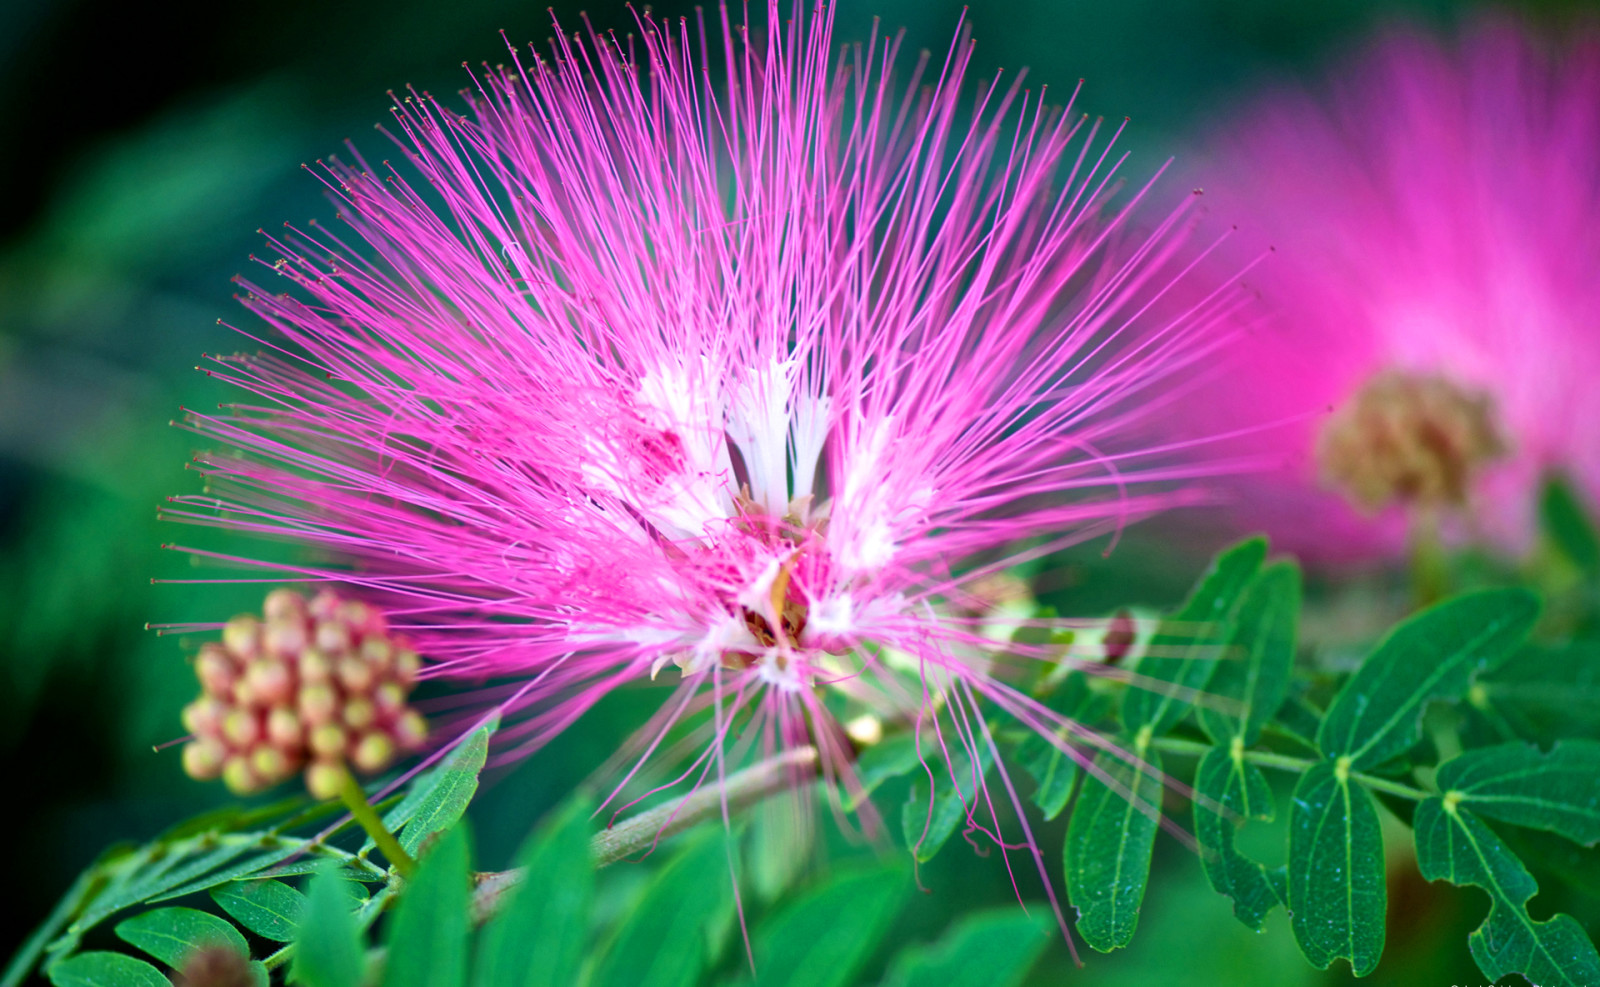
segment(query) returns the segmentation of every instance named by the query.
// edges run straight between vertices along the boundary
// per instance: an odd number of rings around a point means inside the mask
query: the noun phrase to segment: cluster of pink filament
[[[835,55],[831,9],[783,20],[774,2],[751,32],[722,16],[721,31],[641,17],[637,36],[560,36],[548,53],[482,72],[459,112],[421,92],[396,100],[398,166],[331,161],[317,169],[337,201],[342,228],[286,229],[263,266],[287,282],[283,295],[245,281],[247,306],[269,326],[257,354],[214,358],[210,371],[254,396],[187,422],[236,454],[206,453],[207,495],[175,498],[172,516],[309,545],[327,564],[259,564],[279,579],[339,582],[383,605],[432,663],[424,675],[486,684],[482,693],[514,718],[499,734],[509,758],[536,750],[613,690],[677,664],[683,684],[630,747],[643,765],[688,713],[709,711],[701,752],[678,779],[698,786],[749,754],[810,742],[830,780],[851,785],[851,752],[819,685],[914,724],[932,744],[993,747],[977,703],[984,696],[1081,758],[1061,733],[1075,728],[1013,686],[962,601],[970,581],[1195,497],[1188,482],[1228,466],[1197,459],[1155,425],[1228,344],[1235,293],[1221,289],[1158,319],[1150,311],[1199,254],[1183,250],[1192,195],[1140,232],[1132,219],[1149,186],[1118,197],[1116,134],[1016,79],[964,90],[971,44],[903,66],[897,38],[872,37]],[[968,827],[984,829],[974,778],[952,779],[969,798]],[[1059,650],[1016,647],[1007,659],[1058,660]]]
[[[1278,253],[1250,276],[1275,316],[1240,349],[1227,386],[1205,395],[1196,416],[1214,430],[1270,419],[1298,419],[1297,425],[1255,433],[1252,450],[1273,455],[1284,468],[1241,481],[1241,522],[1316,560],[1391,558],[1404,542],[1405,520],[1398,509],[1376,519],[1361,515],[1319,485],[1311,451],[1327,410],[1341,405],[1373,375],[1387,369],[1441,376],[1489,397],[1509,445],[1509,454],[1481,479],[1467,518],[1454,518],[1456,533],[1518,550],[1530,541],[1540,477],[1549,470],[1566,472],[1592,496],[1600,497],[1600,255],[1600,59],[1600,37],[1580,32],[1558,43],[1535,35],[1507,18],[1474,23],[1456,42],[1442,42],[1415,31],[1396,31],[1343,70],[1330,98],[1283,91],[1255,108],[1212,166],[1207,190],[1241,231],[1240,246],[1270,241]]]

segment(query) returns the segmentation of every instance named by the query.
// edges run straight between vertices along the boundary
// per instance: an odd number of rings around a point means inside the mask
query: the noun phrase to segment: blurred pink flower
[[[1270,531],[1283,545],[1328,562],[1392,557],[1404,542],[1408,510],[1400,502],[1433,501],[1447,534],[1519,549],[1531,535],[1540,474],[1565,469],[1590,494],[1600,493],[1600,268],[1600,55],[1593,37],[1551,48],[1509,20],[1481,20],[1451,45],[1408,31],[1392,33],[1340,72],[1331,99],[1281,92],[1247,113],[1248,124],[1213,164],[1206,189],[1218,214],[1238,224],[1242,244],[1272,243],[1277,253],[1250,278],[1277,314],[1253,335],[1202,419],[1213,429],[1272,418],[1295,421],[1249,440],[1253,450],[1276,453],[1283,468],[1241,481],[1240,526]],[[1460,468],[1465,478],[1464,497],[1452,496]]]
[[[1128,229],[1143,188],[1105,217],[1118,163],[1100,126],[1013,83],[983,86],[974,106],[961,92],[971,46],[960,40],[943,63],[919,59],[902,89],[890,80],[899,39],[875,37],[831,62],[832,8],[787,21],[769,4],[764,29],[708,31],[642,17],[638,38],[559,36],[551,56],[484,73],[461,114],[416,92],[397,104],[398,146],[414,172],[332,161],[322,169],[350,233],[297,229],[272,240],[287,295],[248,285],[246,304],[273,328],[260,355],[215,358],[212,372],[256,396],[189,423],[240,454],[204,454],[208,495],[176,498],[175,517],[298,542],[333,562],[263,566],[283,578],[339,581],[379,601],[432,662],[424,675],[488,682],[489,696],[519,718],[500,733],[508,758],[537,749],[618,686],[671,670],[683,683],[630,749],[642,765],[686,712],[707,712],[700,755],[680,779],[699,785],[749,750],[815,743],[825,772],[847,772],[852,754],[828,704],[830,693],[885,716],[919,717],[928,745],[988,746],[977,694],[1050,730],[1062,720],[1004,681],[965,587],[1015,563],[1190,499],[1189,482],[1217,468],[1151,428],[1190,372],[1226,343],[1227,303],[1213,299],[1157,323],[1145,311],[1193,257],[1181,250],[1191,195],[1143,236]],[[726,70],[706,67],[707,43]]]

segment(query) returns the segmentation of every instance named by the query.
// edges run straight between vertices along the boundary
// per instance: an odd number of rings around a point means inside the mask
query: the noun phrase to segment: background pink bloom
[[[1225,343],[1226,305],[1212,299],[1158,324],[1144,312],[1188,260],[1179,253],[1188,199],[1144,236],[1105,211],[1119,160],[1095,122],[1011,81],[962,92],[970,45],[959,41],[943,64],[923,57],[892,85],[897,40],[875,37],[832,61],[831,12],[784,20],[773,4],[751,43],[727,24],[698,38],[687,24],[643,21],[637,38],[561,36],[548,56],[485,73],[461,113],[418,93],[395,109],[406,170],[352,161],[322,168],[349,232],[289,230],[264,263],[290,282],[287,295],[252,286],[246,303],[276,331],[260,339],[268,355],[220,358],[212,371],[255,395],[218,416],[192,414],[193,427],[244,454],[204,456],[213,496],[178,498],[177,517],[292,539],[334,562],[273,569],[288,578],[344,581],[385,605],[442,677],[508,682],[489,694],[524,718],[501,732],[517,755],[538,748],[619,684],[679,668],[683,685],[637,742],[644,759],[686,711],[711,711],[697,777],[753,746],[817,743],[828,771],[849,758],[816,685],[830,683],[871,710],[912,717],[939,692],[950,744],[989,744],[974,692],[1012,708],[1037,705],[993,675],[977,620],[962,619],[963,583],[1047,548],[1094,536],[1192,496],[1181,485],[1213,469],[1151,429],[1191,371]]]
[[[1312,451],[1328,410],[1339,406],[1376,373],[1388,369],[1443,376],[1489,397],[1511,450],[1482,477],[1471,503],[1474,520],[1455,524],[1457,537],[1475,531],[1512,550],[1527,542],[1541,471],[1563,467],[1593,496],[1600,488],[1600,224],[1600,50],[1592,39],[1552,46],[1528,37],[1510,20],[1486,20],[1449,44],[1409,31],[1395,32],[1340,69],[1328,99],[1282,92],[1245,114],[1245,124],[1208,171],[1206,187],[1246,243],[1271,243],[1277,254],[1250,276],[1276,315],[1252,335],[1223,390],[1208,397],[1219,423],[1302,417],[1251,442],[1278,456],[1282,469],[1250,480],[1239,516],[1244,527],[1267,529],[1286,546],[1329,561],[1391,556],[1403,543],[1404,520],[1396,508],[1375,519],[1362,516],[1319,484]]]

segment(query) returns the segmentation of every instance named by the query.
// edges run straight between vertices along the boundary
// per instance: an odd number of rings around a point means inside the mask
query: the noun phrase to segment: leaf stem
[[[1250,749],[1246,749],[1241,753],[1244,759],[1261,767],[1300,773],[1304,772],[1319,762],[1314,759],[1303,758]],[[1402,783],[1360,772],[1351,772],[1350,776],[1371,789],[1417,801],[1431,797],[1432,793]],[[1173,737],[1158,737],[1151,740],[1151,746],[1162,751],[1181,755],[1202,756],[1210,750],[1213,745]]]
[[[410,878],[415,869],[415,861],[387,828],[368,801],[364,792],[350,772],[346,771],[339,795],[341,800],[354,818],[368,834],[402,878]]]

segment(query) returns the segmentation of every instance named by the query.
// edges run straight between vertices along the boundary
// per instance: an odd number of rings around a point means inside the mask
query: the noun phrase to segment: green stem
[[[1261,767],[1303,773],[1319,761],[1262,751],[1247,749],[1241,753],[1244,759]],[[1371,789],[1418,801],[1431,797],[1432,793],[1405,784],[1359,772],[1351,772],[1350,776]],[[1178,738],[1158,737],[1151,740],[1151,746],[1162,751],[1181,755],[1202,756],[1211,750],[1213,745]]]
[[[340,798],[353,817],[364,829],[401,877],[409,880],[415,869],[415,862],[385,825],[367,800],[365,793],[350,773],[346,771],[343,785],[340,790]]]

